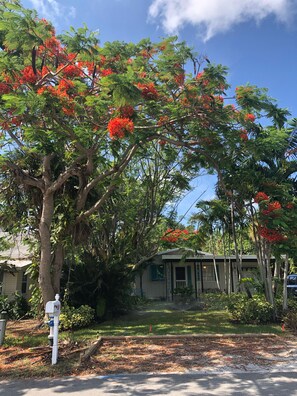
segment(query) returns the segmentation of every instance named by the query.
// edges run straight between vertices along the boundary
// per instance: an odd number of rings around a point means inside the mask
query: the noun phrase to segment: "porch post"
[[[173,264],[171,260],[171,301],[173,301],[173,297],[174,285],[173,268]]]
[[[232,289],[231,292],[234,292],[235,288],[234,281],[233,266],[232,259],[230,261],[231,280]]]
[[[195,260],[194,261],[194,272],[195,288],[195,296],[196,300],[198,299],[197,284],[197,264]]]
[[[201,290],[202,294],[204,292],[204,288],[203,275],[202,260],[200,260],[200,269],[201,285]]]

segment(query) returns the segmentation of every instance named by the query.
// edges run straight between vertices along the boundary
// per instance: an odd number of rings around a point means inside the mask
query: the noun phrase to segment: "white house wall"
[[[142,284],[143,296],[147,298],[156,299],[161,299],[165,298],[166,294],[166,281],[164,280],[160,280],[152,281],[151,278],[151,273],[148,266],[148,269],[144,271],[142,278]],[[139,296],[140,292],[140,280],[138,276],[137,275],[136,282],[136,287],[137,293]]]
[[[4,272],[3,277],[3,285],[2,294],[4,295],[6,295],[11,298],[18,289],[17,288],[18,272],[13,275],[7,272]]]
[[[13,298],[16,292],[23,296],[28,300],[30,296],[29,283],[30,281],[28,276],[27,278],[27,282],[26,293],[22,293],[22,282],[23,274],[25,271],[25,269],[13,273],[15,274],[13,275],[7,272],[4,272],[3,277],[2,291],[2,295],[5,295],[9,297],[9,298]]]
[[[142,278],[142,288],[144,297],[154,299],[171,299],[175,288],[176,288],[176,267],[186,267],[190,266],[191,270],[191,278],[194,295],[197,290],[197,295],[203,292],[219,290],[215,278],[211,279],[214,269],[214,264],[211,262],[203,262],[203,260],[195,260],[195,263],[191,261],[183,262],[174,261],[174,262],[169,261],[163,262],[159,258],[153,263],[156,264],[165,263],[165,280],[152,281],[151,276],[150,265],[144,270]],[[229,277],[230,267],[230,263],[227,261],[225,265],[222,261],[217,261],[217,265],[219,273],[219,278],[220,290],[225,292],[232,291],[236,291],[238,282],[236,266],[234,262],[232,263],[233,273],[231,277],[233,284],[232,286],[225,284]],[[243,262],[243,277],[252,276],[252,268],[257,270],[257,262]],[[140,295],[140,280],[138,275],[135,280],[136,288],[136,294]],[[196,278],[197,282],[195,288],[195,274],[194,265],[196,265]],[[201,267],[203,271],[203,282],[201,279]]]

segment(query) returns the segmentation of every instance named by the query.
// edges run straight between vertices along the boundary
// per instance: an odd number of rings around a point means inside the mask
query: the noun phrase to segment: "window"
[[[151,280],[154,281],[161,281],[165,279],[165,269],[163,264],[157,265],[159,264],[153,264],[150,266],[151,272]]]
[[[186,267],[175,267],[175,280],[176,288],[185,288],[187,285],[187,278]]]
[[[203,265],[202,269],[203,273],[203,280],[208,281],[216,281],[214,266],[212,265]],[[217,275],[218,275],[218,279],[220,279],[219,271],[219,267],[220,266],[216,265]]]
[[[186,279],[186,274],[185,267],[176,267],[176,280],[179,281],[185,281]]]
[[[26,294],[27,290],[27,286],[28,278],[26,274],[24,273],[26,272],[23,272],[22,279],[21,288],[21,292],[22,294]]]

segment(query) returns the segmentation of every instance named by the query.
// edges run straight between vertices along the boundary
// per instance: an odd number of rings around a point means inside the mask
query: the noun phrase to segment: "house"
[[[177,248],[157,253],[147,264],[143,271],[137,275],[135,280],[136,294],[152,299],[164,299],[169,301],[173,301],[175,296],[180,289],[188,288],[192,289],[192,297],[197,299],[200,294],[209,291],[227,291],[231,292],[237,290],[238,282],[238,276],[235,256],[213,256],[212,254],[200,251],[196,252],[190,249],[179,249]],[[257,257],[254,255],[244,255],[242,258],[242,267],[243,277],[251,277],[257,269]]]
[[[5,295],[12,299],[16,291],[27,299],[30,297],[29,285],[29,278],[26,271],[32,262],[32,258],[28,248],[23,242],[22,236],[10,236],[6,233],[0,231],[0,239],[5,238],[8,242],[9,247],[4,250],[0,251],[0,295]]]

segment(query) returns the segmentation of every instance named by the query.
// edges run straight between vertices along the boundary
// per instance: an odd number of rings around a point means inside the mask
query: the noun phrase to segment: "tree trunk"
[[[42,213],[39,225],[40,244],[40,248],[41,252],[40,256],[39,279],[38,279],[41,290],[44,306],[49,300],[54,300],[55,292],[51,280],[51,261],[52,257],[51,246],[51,226],[54,210],[54,202],[53,193],[47,194],[46,192],[43,197]]]
[[[243,277],[242,274],[242,262],[241,258],[239,254],[238,244],[236,231],[235,227],[234,210],[234,202],[232,197],[231,199],[231,224],[233,240],[234,244],[235,256],[237,270],[238,282],[237,287],[237,291],[241,291],[245,290],[249,298],[251,298],[251,294],[246,285],[242,285],[241,281]]]
[[[216,265],[215,248],[215,243],[214,239],[213,230],[211,234],[212,246],[213,262],[215,278],[216,283],[219,290],[221,291],[220,283],[218,277],[217,269]]]
[[[272,284],[272,277],[270,265],[271,253],[271,248],[270,243],[261,238],[257,232],[256,225],[256,220],[254,214],[254,209],[250,201],[250,208],[252,220],[253,233],[255,241],[256,250],[257,256],[258,266],[260,270],[261,279],[264,285],[265,295],[267,301],[275,308],[273,291]]]
[[[263,254],[265,273],[265,290],[266,300],[271,304],[274,306],[274,297],[273,293],[272,276],[270,265],[271,260],[271,248],[270,243],[266,242],[267,241],[262,241],[263,250]]]
[[[283,311],[286,311],[288,308],[288,303],[287,286],[287,279],[289,267],[289,263],[288,254],[286,254],[285,257],[284,273],[283,284]]]
[[[60,294],[60,282],[64,260],[64,248],[62,244],[58,242],[55,248],[54,257],[52,268],[52,283],[55,295],[56,293]]]

